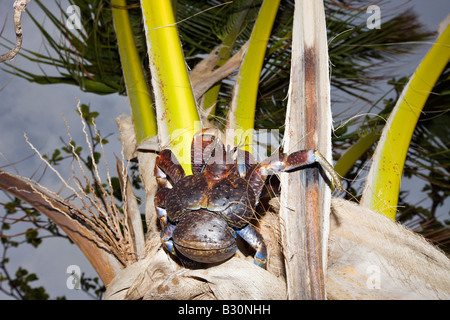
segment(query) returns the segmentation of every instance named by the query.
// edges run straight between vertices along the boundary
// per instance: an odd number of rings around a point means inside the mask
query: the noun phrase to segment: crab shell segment
[[[236,242],[236,234],[233,229],[228,226],[226,221],[213,212],[201,209],[202,210],[192,211],[182,217],[173,233],[172,237],[177,250],[186,257],[194,261],[206,263],[215,263],[225,261],[234,255],[237,249]]]

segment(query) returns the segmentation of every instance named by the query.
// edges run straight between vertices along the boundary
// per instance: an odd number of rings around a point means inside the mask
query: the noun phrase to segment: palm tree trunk
[[[291,74],[289,98],[284,139],[284,152],[289,153],[303,149],[318,149],[330,162],[331,158],[331,128],[330,91],[325,19],[323,3],[319,1],[307,1],[297,0],[295,4]],[[288,299],[325,299],[325,282],[326,250],[331,193],[329,188],[319,173],[318,168],[308,168],[294,173],[282,173],[281,178],[281,203],[280,218],[282,222],[283,242],[286,263]]]

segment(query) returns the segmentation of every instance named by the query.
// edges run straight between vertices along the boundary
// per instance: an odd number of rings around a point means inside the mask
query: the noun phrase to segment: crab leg
[[[271,175],[275,173],[292,170],[307,165],[318,162],[326,172],[330,175],[332,186],[338,188],[341,192],[343,189],[340,179],[333,167],[323,156],[318,150],[301,150],[287,155],[283,153],[276,154],[264,160],[246,175],[249,185],[253,190],[258,198],[262,189],[264,182],[268,175]]]
[[[160,219],[161,223],[165,225],[161,233],[161,239],[165,248],[170,252],[173,254],[176,254],[174,244],[172,238],[172,236],[176,226],[168,223],[166,223],[168,217],[164,217]]]
[[[164,246],[171,253],[175,254],[174,246],[172,238],[172,235],[175,229],[175,225],[168,223],[167,219],[167,212],[165,208],[165,199],[167,194],[170,189],[164,188],[157,192],[154,199],[156,211],[157,215],[159,219],[162,231],[160,236]]]
[[[166,188],[171,186],[167,178],[168,175],[172,183],[175,183],[182,179],[185,175],[184,171],[181,166],[178,162],[174,154],[169,149],[165,149],[161,151],[156,160],[156,166],[155,164],[154,174],[156,178],[159,185]]]
[[[267,258],[267,250],[263,238],[259,232],[255,230],[252,225],[248,224],[247,226],[239,230],[234,230],[239,236],[253,247],[256,251],[255,257],[254,259],[254,263],[266,270]]]

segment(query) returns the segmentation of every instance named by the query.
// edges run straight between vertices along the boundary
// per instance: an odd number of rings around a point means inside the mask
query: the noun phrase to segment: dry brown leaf
[[[222,300],[237,299],[241,300],[268,299],[285,299],[286,295],[284,281],[265,270],[244,259],[235,257],[219,265],[203,269],[190,269],[181,267],[167,255],[166,251],[160,250],[152,257],[148,257],[132,265],[121,271],[109,286],[105,295],[105,299],[164,299],[217,299]],[[264,278],[264,284],[260,281]]]
[[[229,59],[225,64],[220,67],[216,68],[217,63],[220,59],[217,53],[221,47],[216,48],[205,58],[193,68],[189,75],[193,89],[194,95],[197,101],[202,97],[204,93],[216,83],[228,76],[240,66],[243,57],[248,47],[248,42],[242,46],[240,50]]]
[[[445,255],[418,235],[378,213],[360,207],[356,204],[345,200],[334,198],[332,204],[331,231],[329,241],[329,255],[326,288],[329,299],[450,299],[450,261]],[[154,238],[152,244],[153,252],[149,253],[146,258],[122,270],[108,287],[104,299],[287,299],[286,286],[282,273],[275,274],[257,267],[252,262],[237,256],[219,265],[201,269],[191,269],[182,267],[163,250],[158,238]],[[269,225],[261,228],[263,233],[274,232],[273,225],[278,219],[272,216]],[[378,289],[371,279],[379,271],[380,284]],[[277,243],[277,236],[272,239],[266,234],[266,240],[270,243]]]
[[[331,229],[329,243],[329,256],[327,284],[327,294],[330,299],[450,299],[450,260],[439,250],[428,242],[422,237],[383,215],[361,207],[354,203],[333,197],[332,202]]]

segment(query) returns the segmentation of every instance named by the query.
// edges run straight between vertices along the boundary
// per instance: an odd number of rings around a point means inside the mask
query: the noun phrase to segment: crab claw
[[[323,156],[318,150],[301,150],[288,155],[283,153],[276,154],[264,160],[247,174],[247,180],[257,196],[260,194],[262,187],[267,176],[278,172],[289,171],[307,165],[318,162],[326,172],[330,175],[331,179],[330,179],[333,189],[336,188],[343,192],[343,187],[339,177],[333,167]]]
[[[340,178],[338,174],[334,169],[333,167],[326,159],[318,150],[313,150],[314,160],[314,162],[316,162],[320,164],[325,171],[327,171],[331,178],[332,187],[333,190],[337,188],[341,193],[343,190],[343,186]]]
[[[154,174],[160,187],[171,187],[171,185],[167,178],[169,178],[173,184],[182,179],[185,175],[184,171],[174,155],[171,150],[165,149],[161,151],[156,160],[156,164],[154,170]]]
[[[332,166],[321,153],[317,150],[302,150],[290,154],[284,157],[283,166],[284,166],[281,171],[288,171],[302,166],[312,164],[318,162],[322,167],[330,176],[330,181],[332,185],[332,189],[338,188],[339,191],[343,192],[343,187],[340,179],[337,173]]]

